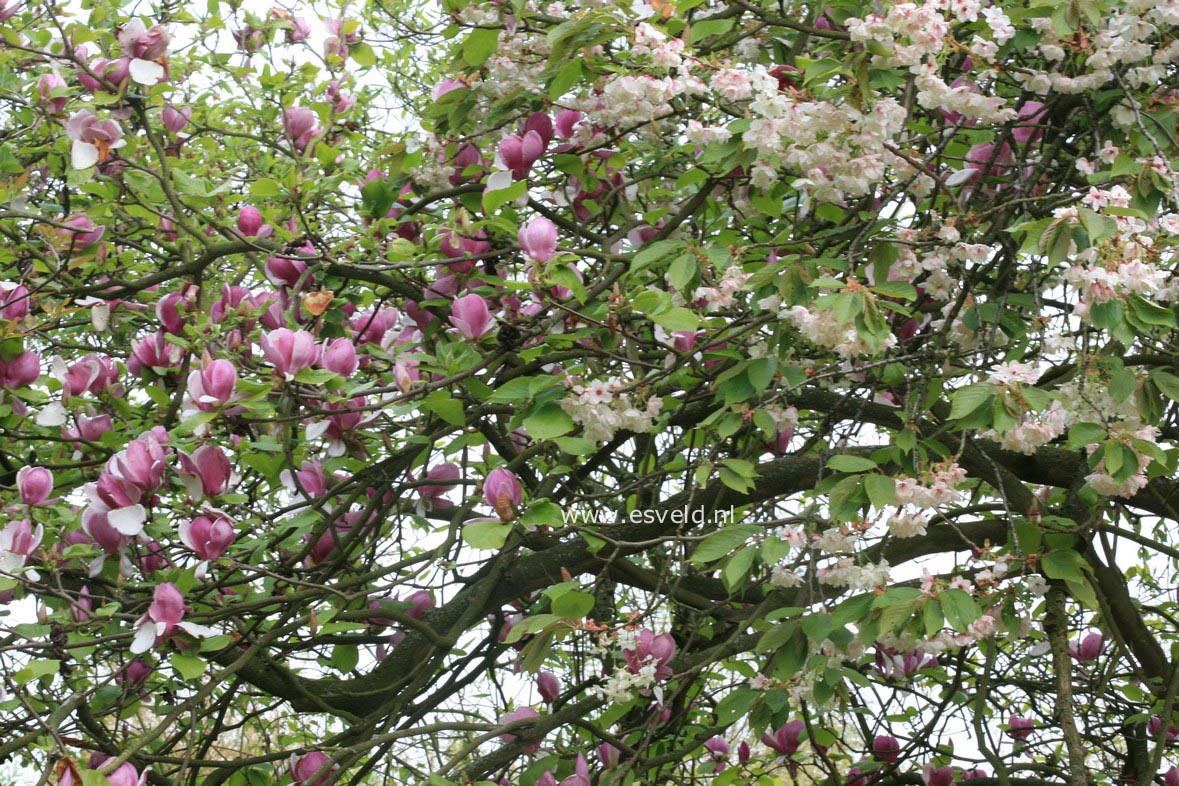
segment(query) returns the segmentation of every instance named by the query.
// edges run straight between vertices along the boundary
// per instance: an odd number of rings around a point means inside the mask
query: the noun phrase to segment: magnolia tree
[[[0,757],[41,785],[502,783],[511,786],[674,783],[1009,784],[1179,783],[1176,563],[1178,402],[1179,4],[1173,0],[746,1],[342,3],[335,6],[0,1],[0,497],[0,600],[4,605]]]

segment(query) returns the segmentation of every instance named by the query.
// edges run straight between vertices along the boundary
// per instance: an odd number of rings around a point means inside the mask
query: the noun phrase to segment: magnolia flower
[[[1080,662],[1088,662],[1096,660],[1104,649],[1104,637],[1099,631],[1087,635],[1078,642],[1070,642],[1068,648],[1070,656]]]
[[[543,154],[546,146],[543,138],[535,131],[529,131],[522,136],[511,135],[502,140],[499,146],[499,156],[504,165],[512,174],[513,178],[518,180],[525,178],[533,165]]]
[[[72,164],[75,169],[87,169],[108,158],[111,150],[120,148],[126,144],[121,127],[113,120],[100,120],[92,110],[84,109],[72,115],[65,124],[67,135],[73,141],[72,150]]]
[[[556,253],[557,233],[556,226],[547,217],[536,217],[518,231],[518,240],[524,253],[536,263],[543,264],[549,261]]]
[[[924,767],[921,774],[922,780],[926,786],[951,786],[954,782],[954,771],[951,766],[935,767],[933,763],[927,763]]]
[[[532,719],[540,717],[540,713],[529,707],[522,707],[514,711],[506,713],[500,717],[500,724],[506,724],[521,720]],[[541,744],[539,741],[530,743],[523,748],[523,752],[527,754],[534,753],[540,749]],[[506,745],[511,743],[517,740],[517,735],[510,733],[500,734],[500,741]]]
[[[26,466],[18,470],[16,479],[18,491],[22,501],[29,506],[38,505],[47,499],[53,488],[54,483],[52,474],[49,468]]]
[[[538,691],[543,701],[547,704],[553,704],[561,693],[561,682],[557,677],[548,672],[539,672],[536,678],[536,683]]]
[[[771,734],[768,730],[763,734],[762,741],[773,750],[784,756],[791,756],[796,753],[800,745],[800,736],[805,729],[805,722],[797,719],[786,722]]]
[[[177,109],[169,105],[164,107],[161,113],[162,124],[167,131],[174,134],[178,133],[186,127],[191,120],[192,112],[192,108],[187,106]]]
[[[187,610],[183,595],[174,583],[167,582],[157,586],[154,592],[153,601],[144,617],[139,621],[130,650],[133,654],[138,655],[159,644],[178,629],[198,638],[215,635],[216,631],[207,627],[184,621]]]
[[[301,756],[292,754],[289,762],[292,786],[324,786],[339,768],[335,765],[328,767],[330,759],[326,754],[320,751],[313,751]],[[316,774],[322,772],[319,777],[312,780]]]
[[[888,735],[881,735],[874,738],[872,745],[872,752],[874,757],[882,761],[892,763],[898,761],[900,750],[900,745],[898,741],[895,737]]]
[[[334,372],[345,378],[349,377],[356,372],[359,366],[356,350],[356,346],[352,340],[345,338],[336,338],[328,341],[321,350],[316,365],[323,369]]]
[[[312,366],[318,358],[319,352],[314,336],[306,331],[293,331],[284,327],[264,334],[260,338],[259,343],[269,361],[286,381],[293,381],[298,372]]]
[[[39,378],[41,370],[41,358],[37,353],[26,351],[18,354],[7,362],[0,356],[0,388],[9,389],[17,389],[29,386]]]
[[[40,545],[43,534],[43,527],[39,524],[34,528],[29,520],[23,519],[8,522],[0,533],[0,573],[11,574],[24,568],[27,560]],[[32,577],[37,578],[35,572]]]
[[[293,106],[283,111],[283,122],[284,132],[297,148],[301,150],[306,148],[310,142],[322,132],[318,122],[318,117],[314,111],[308,108],[299,106]]]
[[[179,536],[183,544],[204,561],[216,560],[223,556],[236,537],[233,521],[222,512],[210,509],[206,515],[199,516],[179,526]]]
[[[1030,736],[1036,725],[1034,720],[1030,718],[1024,718],[1013,715],[1009,717],[1008,726],[1008,734],[1018,742],[1026,741]]]
[[[673,672],[669,664],[677,651],[674,639],[669,632],[657,635],[647,629],[643,629],[637,635],[634,648],[622,650],[630,673],[638,674],[645,665],[655,664],[654,679],[661,680],[671,677]]]
[[[191,455],[182,451],[177,451],[180,465],[178,472],[190,496],[195,500],[199,500],[206,496],[214,497],[226,492],[237,480],[229,458],[221,448],[213,445],[204,445],[197,448]]]
[[[209,412],[214,412],[221,408],[232,399],[237,382],[237,372],[231,361],[223,359],[211,360],[207,358],[200,369],[192,371],[188,378],[188,393],[198,410]]]
[[[522,500],[522,490],[518,479],[511,471],[501,468],[496,468],[489,473],[484,483],[484,496],[489,505],[493,508],[503,521],[512,521],[516,516]]]
[[[472,341],[476,341],[488,335],[494,327],[494,320],[490,313],[487,302],[484,298],[477,294],[472,293],[456,299],[452,302],[450,321],[463,337]]]
[[[237,218],[237,227],[239,232],[246,237],[256,237],[260,235],[264,225],[263,217],[258,209],[250,204],[242,207]]]

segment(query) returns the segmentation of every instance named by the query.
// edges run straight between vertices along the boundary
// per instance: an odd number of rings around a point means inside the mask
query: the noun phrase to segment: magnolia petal
[[[306,429],[306,439],[310,441],[318,440],[326,431],[330,425],[330,421],[325,420],[308,423]]]
[[[45,427],[55,427],[63,425],[68,420],[68,413],[64,406],[58,402],[52,402],[41,409],[37,415],[35,421],[37,425]]]
[[[194,637],[201,638],[206,638],[218,635],[218,631],[210,627],[194,623],[182,621],[177,624],[177,626]]]
[[[137,58],[131,61],[129,69],[130,77],[139,84],[147,86],[151,86],[157,84],[164,79],[166,73],[164,67],[158,63]]]
[[[95,145],[78,140],[73,142],[72,149],[72,166],[76,169],[87,169],[96,165],[99,160],[99,150]]]
[[[130,652],[137,655],[148,651],[153,647],[156,637],[155,626],[145,621],[136,629],[135,635],[130,648]]]
[[[978,170],[968,167],[957,171],[945,179],[945,185],[952,187],[962,184],[970,180],[977,174]]]
[[[492,192],[506,189],[512,185],[513,181],[512,173],[509,171],[498,171],[493,173],[487,178],[485,192]]]
[[[91,319],[92,325],[96,331],[105,332],[109,324],[110,318],[110,303],[102,303],[91,308]]]
[[[146,521],[146,511],[140,503],[111,511],[108,514],[108,522],[116,531],[128,536],[136,536],[143,530],[143,526]]]

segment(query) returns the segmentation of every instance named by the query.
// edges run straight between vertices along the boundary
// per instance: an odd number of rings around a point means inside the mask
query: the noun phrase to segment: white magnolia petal
[[[95,145],[79,140],[73,142],[72,149],[72,166],[76,169],[87,169],[96,165],[99,160],[99,150]]]
[[[107,329],[110,319],[110,303],[102,303],[91,308],[91,319],[92,325],[96,331],[103,332]]]
[[[95,558],[89,563],[88,572],[89,577],[94,578],[101,574],[105,561],[107,555],[103,554]]]
[[[485,193],[503,190],[511,186],[513,182],[512,172],[503,170],[492,173],[488,178],[486,182]]]
[[[151,86],[160,82],[165,76],[165,70],[163,66],[158,63],[137,58],[132,60],[129,68],[130,76],[136,83],[147,86]]]
[[[143,526],[146,521],[146,512],[142,505],[136,504],[108,512],[108,523],[115,529],[122,534],[129,536],[136,536],[143,530]]]
[[[52,402],[41,409],[35,419],[37,425],[45,427],[55,427],[63,425],[68,420],[68,413],[64,406],[58,402]]]
[[[978,170],[970,167],[967,167],[957,171],[945,179],[945,185],[952,187],[962,184],[970,180],[977,174]]]
[[[155,626],[145,621],[137,627],[137,629],[130,648],[130,652],[137,655],[146,652],[153,647],[156,637],[156,633]]]
[[[318,440],[326,431],[330,425],[329,421],[324,420],[309,423],[306,427],[306,440],[311,441]]]
[[[218,631],[211,627],[189,622],[181,621],[176,625],[186,632],[198,638],[206,638],[218,635]]]

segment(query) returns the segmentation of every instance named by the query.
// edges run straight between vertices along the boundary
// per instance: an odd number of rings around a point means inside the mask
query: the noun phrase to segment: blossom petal
[[[128,536],[135,536],[142,532],[146,517],[146,512],[141,504],[137,504],[110,511],[108,515],[108,522],[116,531]]]
[[[132,60],[130,64],[129,71],[131,78],[140,85],[151,86],[159,83],[165,76],[165,70],[162,65],[158,63],[137,58]]]
[[[130,650],[131,654],[141,654],[151,649],[155,642],[156,634],[154,625],[145,622],[138,627],[131,645]]]
[[[95,145],[78,140],[73,143],[72,148],[72,166],[76,169],[87,169],[93,167],[99,161],[99,150]]]

